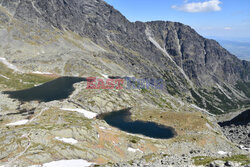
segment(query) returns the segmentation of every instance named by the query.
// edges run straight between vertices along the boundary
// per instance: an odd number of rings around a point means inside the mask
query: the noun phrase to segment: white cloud
[[[232,30],[232,28],[230,27],[224,27],[224,30]]]
[[[221,7],[219,6],[221,3],[221,1],[219,0],[207,0],[209,1],[201,2],[197,2],[187,3],[183,5],[177,6],[179,5],[173,5],[172,8],[176,10],[187,12],[193,13],[202,12],[221,11]]]

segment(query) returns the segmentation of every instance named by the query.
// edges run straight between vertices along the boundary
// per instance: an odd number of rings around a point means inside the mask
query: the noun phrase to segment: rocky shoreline
[[[230,113],[218,119],[219,120],[223,120],[225,121],[218,122],[224,135],[232,142],[238,145],[239,148],[246,151],[250,151],[250,113],[249,108],[248,110],[235,113]],[[176,155],[161,154],[160,156],[151,159],[148,163],[145,158],[134,160],[130,162],[118,163],[110,165],[105,165],[108,166],[125,167],[129,166],[133,167],[134,166],[155,166],[159,167],[168,166],[181,166],[190,167],[195,166],[194,162],[197,157],[201,160],[205,159],[205,157],[215,156],[217,155],[212,155],[208,152],[199,150],[191,150],[188,154]],[[249,165],[243,165],[240,163],[234,161],[222,160],[215,160],[205,165],[200,165],[198,166],[215,167],[249,167]],[[220,152],[225,156],[232,156],[225,152]]]

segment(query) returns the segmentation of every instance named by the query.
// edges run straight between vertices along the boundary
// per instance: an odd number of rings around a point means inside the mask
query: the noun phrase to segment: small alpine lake
[[[84,81],[88,81],[84,78],[76,77],[61,77],[54,80],[35,87],[28,89],[16,91],[6,91],[2,93],[7,94],[8,94],[10,98],[16,99],[23,102],[32,101],[47,102],[55,100],[62,100],[67,98],[72,94],[75,89],[74,90],[73,84]]]
[[[154,122],[149,122],[137,120],[135,121],[131,120],[131,113],[128,108],[124,110],[116,111],[109,113],[105,113],[98,116],[99,119],[102,119],[106,121],[109,125],[117,128],[123,131],[134,134],[138,134],[146,136],[151,138],[162,139],[168,139],[172,138],[176,136],[176,132],[175,131],[172,127],[168,127],[164,125],[158,124]]]

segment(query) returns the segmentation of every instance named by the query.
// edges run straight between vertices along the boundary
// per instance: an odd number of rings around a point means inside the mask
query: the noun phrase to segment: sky
[[[246,41],[250,42],[250,0],[104,0],[108,3],[113,6],[118,10],[124,15],[132,22],[137,21],[148,21],[159,20],[180,22],[189,25],[193,28],[200,34],[206,37],[213,37],[219,39]]]

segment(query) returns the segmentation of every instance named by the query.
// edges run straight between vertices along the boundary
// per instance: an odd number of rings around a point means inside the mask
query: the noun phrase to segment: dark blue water
[[[23,102],[30,101],[49,102],[49,101],[66,99],[67,98],[72,94],[75,89],[74,90],[73,84],[77,83],[78,82],[86,81],[86,79],[85,78],[73,77],[62,77],[46,83],[39,86],[24,90],[16,91],[5,91],[4,93],[9,95],[10,98],[16,99]]]
[[[148,137],[160,139],[167,139],[175,137],[176,133],[173,128],[162,125],[152,122],[147,122],[138,120],[136,121],[131,120],[131,114],[129,110],[130,109],[126,110],[116,111],[110,113],[104,114],[99,115],[98,118],[100,119],[104,119],[109,125],[117,128],[123,131],[134,134],[140,134]]]

